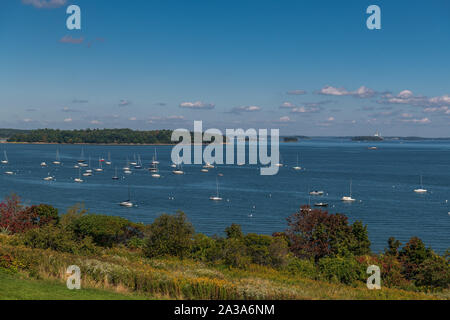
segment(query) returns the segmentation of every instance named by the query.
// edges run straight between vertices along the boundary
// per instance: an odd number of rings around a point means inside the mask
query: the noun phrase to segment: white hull
[[[341,200],[345,202],[354,202],[357,200],[355,199],[354,199],[351,197],[344,196]]]
[[[426,193],[429,192],[425,189],[417,189],[413,191],[416,193],[423,193],[421,194]]]
[[[179,170],[175,170],[174,172],[173,170],[173,174],[179,175],[183,175],[184,173],[184,172]]]

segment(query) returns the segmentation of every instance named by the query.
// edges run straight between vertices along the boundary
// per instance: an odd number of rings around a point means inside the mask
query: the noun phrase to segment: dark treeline
[[[44,129],[39,129],[26,132],[21,132],[13,134],[7,141],[10,142],[37,143],[43,143],[88,144],[172,144],[171,140],[172,130],[135,131],[130,129],[96,129],[74,130]]]
[[[30,130],[11,129],[0,128],[0,138],[9,138],[17,134],[25,134],[30,132]]]

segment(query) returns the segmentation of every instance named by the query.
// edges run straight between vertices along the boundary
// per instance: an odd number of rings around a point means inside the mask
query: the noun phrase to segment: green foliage
[[[92,237],[93,240],[97,245],[105,247],[110,247],[116,244],[126,244],[128,240],[138,235],[142,235],[137,225],[124,218],[112,216],[88,214],[89,215],[83,215],[75,220],[71,228],[77,237],[80,239],[88,237]]]
[[[298,276],[303,276],[312,279],[317,279],[318,277],[318,269],[315,264],[314,261],[306,259],[301,259],[294,257],[290,259],[289,259],[288,263],[284,269],[293,275]]]
[[[428,258],[420,264],[415,277],[415,284],[419,287],[439,288],[446,289],[450,289],[450,266],[448,261],[443,257],[434,254],[429,258]]]
[[[80,240],[82,241],[77,240],[75,234],[71,232],[55,226],[48,226],[40,228],[33,229],[21,235],[20,239],[22,244],[30,248],[45,249],[50,249],[56,251],[77,254],[92,254],[98,251],[90,237],[86,237]]]
[[[199,233],[193,237],[193,239],[191,248],[191,252],[190,256],[194,259],[201,261],[208,262],[214,262],[220,259],[221,255],[221,249],[217,239],[209,237],[203,234]]]
[[[169,256],[176,256],[182,258],[187,255],[192,245],[192,238],[194,233],[194,229],[191,223],[187,221],[186,216],[183,212],[178,212],[177,214],[173,215],[164,214],[156,219],[149,227],[149,234],[144,251],[147,257],[154,258],[152,257]]]
[[[49,205],[43,204],[32,206],[28,208],[27,209],[31,215],[36,217],[36,222],[39,226],[43,226],[51,224],[58,224],[60,218],[58,214],[58,209],[55,208]]]
[[[250,265],[252,258],[248,255],[247,251],[247,247],[246,247],[244,242],[240,239],[234,238],[229,238],[223,241],[223,249],[222,253],[223,257],[223,261],[226,265],[238,268],[245,269]]]
[[[225,231],[227,238],[232,238],[241,239],[243,236],[242,230],[240,225],[236,224],[233,223],[233,224],[225,229]]]
[[[318,262],[318,266],[321,276],[328,280],[328,281],[339,282],[346,284],[355,284],[355,282],[359,280],[363,280],[365,276],[365,271],[363,267],[352,257],[324,257]]]
[[[404,267],[404,272],[405,277],[409,280],[414,279],[417,274],[420,265],[427,259],[432,258],[433,254],[432,250],[426,247],[422,240],[417,237],[410,238],[410,240],[399,252],[399,258],[402,263]]]

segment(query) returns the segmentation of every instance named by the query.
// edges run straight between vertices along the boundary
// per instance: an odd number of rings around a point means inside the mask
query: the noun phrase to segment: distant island
[[[284,136],[286,137],[282,137],[284,143],[285,142],[299,142],[297,141],[304,139],[302,140],[310,139],[309,137],[305,136]]]
[[[376,136],[358,136],[350,138],[352,139],[350,140],[354,141],[383,141],[384,139],[382,137]]]
[[[3,133],[10,133],[6,141],[12,143],[47,143],[70,144],[175,144],[171,140],[172,130],[137,131],[129,129],[96,129],[74,130],[41,129],[36,130],[22,131],[23,132],[6,131]]]

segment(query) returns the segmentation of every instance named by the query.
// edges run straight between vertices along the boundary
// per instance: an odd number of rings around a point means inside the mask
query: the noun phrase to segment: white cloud
[[[26,5],[31,5],[36,8],[57,8],[62,6],[66,4],[67,2],[67,0],[22,0],[22,3]]]
[[[414,119],[400,120],[403,122],[413,123],[426,124],[431,122],[432,121],[427,118],[422,118],[424,119]]]
[[[299,107],[293,108],[291,109],[291,113],[316,113],[321,111],[321,109],[316,107],[305,107],[301,106],[303,107]]]
[[[253,105],[251,106],[242,106],[233,108],[230,112],[231,113],[251,112],[256,112],[261,111],[261,107]]]
[[[216,104],[209,103],[205,103],[201,101],[198,101],[194,102],[183,102],[178,106],[182,108],[195,109],[214,109],[215,105]]]
[[[101,124],[101,122],[97,120],[93,120],[91,121],[90,122],[90,123],[96,125]]]
[[[64,122],[68,123],[73,121],[72,118],[68,118],[64,119]]]
[[[324,95],[339,96],[352,96],[362,98],[367,98],[371,97],[375,95],[375,91],[371,89],[364,86],[362,86],[358,89],[355,91],[349,91],[344,88],[338,88],[331,86],[327,86],[318,91],[318,94]]]
[[[129,120],[131,121],[135,121],[138,119],[135,117],[130,117]]]
[[[296,105],[290,102],[283,102],[280,107],[281,108],[292,108],[296,107]]]
[[[283,116],[285,117],[281,117],[279,120],[279,122],[289,122],[292,120],[287,116]]]

